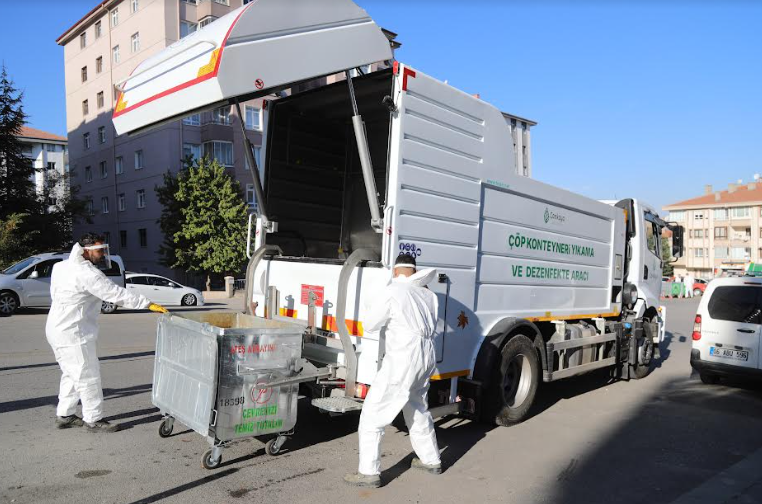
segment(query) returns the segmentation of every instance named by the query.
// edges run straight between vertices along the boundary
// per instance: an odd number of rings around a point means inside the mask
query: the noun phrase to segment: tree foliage
[[[174,178],[170,172],[164,175],[164,185],[155,189],[164,209],[158,222],[167,238],[161,248],[162,259],[167,266],[209,274],[231,274],[239,272],[246,262],[245,249],[247,210],[238,181],[231,177],[217,161],[202,157],[195,163],[189,163]]]
[[[671,251],[671,239],[663,238],[661,242],[662,252],[662,257],[663,263],[662,274],[665,276],[672,276],[674,268],[673,269],[673,264],[669,262],[672,258]]]
[[[0,262],[14,262],[31,254],[59,249],[71,243],[74,220],[85,216],[85,202],[76,198],[77,188],[69,188],[69,175],[44,168],[35,168],[32,161],[23,154],[24,143],[19,138],[27,118],[23,109],[23,92],[17,91],[4,66],[0,72],[0,224],[3,228],[0,238]],[[35,179],[41,180],[39,191]]]

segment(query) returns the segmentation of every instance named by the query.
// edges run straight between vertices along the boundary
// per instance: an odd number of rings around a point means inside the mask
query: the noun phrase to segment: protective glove
[[[150,311],[160,313],[168,313],[167,309],[160,305],[155,303],[151,303],[148,308]]]

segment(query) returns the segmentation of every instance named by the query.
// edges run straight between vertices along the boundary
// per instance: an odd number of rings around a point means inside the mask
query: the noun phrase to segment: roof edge
[[[55,40],[58,45],[64,45],[68,40],[69,35],[71,35],[84,23],[90,18],[98,11],[104,8],[107,4],[111,3],[115,3],[119,0],[103,0],[80,19],[70,27],[62,34]]]

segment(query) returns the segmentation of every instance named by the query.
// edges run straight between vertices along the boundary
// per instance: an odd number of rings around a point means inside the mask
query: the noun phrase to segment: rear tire
[[[182,297],[181,304],[184,306],[193,306],[197,305],[197,299],[195,295],[191,294],[187,294]]]
[[[493,420],[497,425],[506,426],[521,422],[527,418],[535,399],[539,383],[540,369],[537,352],[531,340],[523,335],[516,335],[505,344],[501,352],[501,359],[495,382],[492,385],[492,391],[491,398],[497,406],[497,410]]]
[[[702,291],[699,289],[694,289],[693,293],[695,297],[698,297],[702,295]]]
[[[720,380],[719,376],[713,374],[707,373],[700,373],[700,378],[703,383],[709,385],[714,385],[718,384]]]
[[[101,309],[101,313],[106,314],[112,314],[117,311],[118,306],[116,304],[108,302],[103,301],[102,304]]]
[[[0,293],[0,316],[9,316],[15,313],[19,306],[19,300],[17,296],[12,292],[7,291]]]

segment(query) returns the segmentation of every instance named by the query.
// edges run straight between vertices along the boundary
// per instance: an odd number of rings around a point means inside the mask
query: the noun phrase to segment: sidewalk
[[[716,475],[702,484],[675,500],[670,504],[704,504],[708,503],[717,504],[762,504],[762,460],[762,448],[734,465]]]

